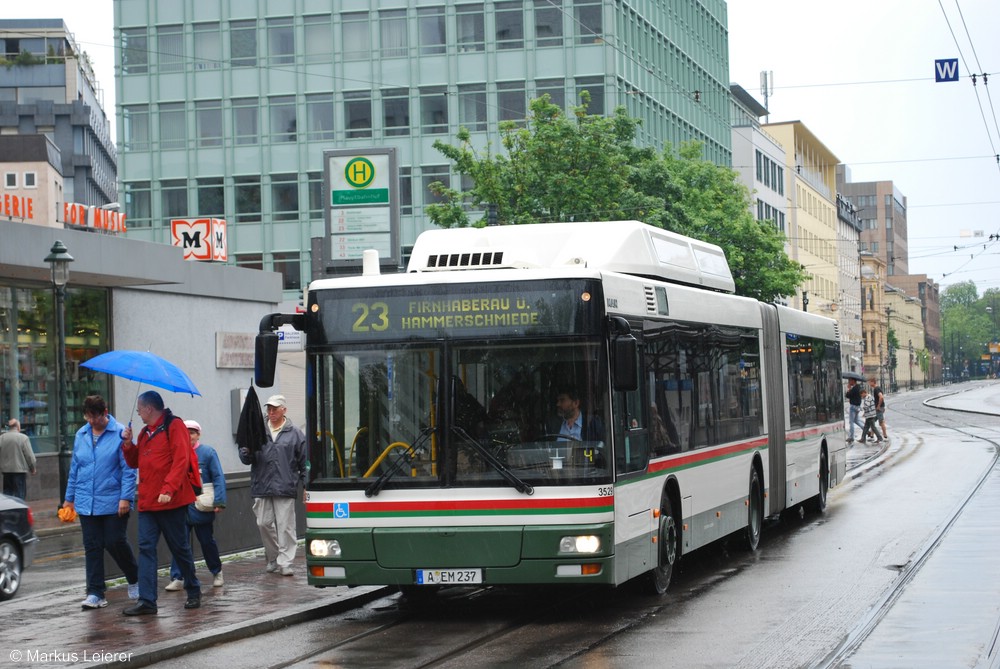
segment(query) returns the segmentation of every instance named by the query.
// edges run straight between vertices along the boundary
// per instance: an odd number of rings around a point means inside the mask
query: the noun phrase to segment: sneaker
[[[213,581],[213,587],[220,587],[224,585],[224,577],[221,571],[215,575]]]
[[[276,562],[269,562],[266,567],[266,572],[271,573],[277,572],[278,570],[278,566]]]
[[[178,579],[173,579],[164,589],[167,591],[178,591],[183,590],[184,584],[182,580]]]
[[[283,576],[291,576],[295,573],[291,566],[285,566],[280,568],[280,574]]]
[[[184,605],[184,609],[195,609],[200,607],[201,601],[200,596],[196,597],[189,597],[186,601]]]
[[[82,608],[87,609],[96,609],[108,606],[107,600],[101,597],[94,595],[88,595],[81,603]]]
[[[139,597],[139,586],[137,582],[133,584],[128,584],[127,588],[128,590],[128,599],[133,600],[137,600]]]

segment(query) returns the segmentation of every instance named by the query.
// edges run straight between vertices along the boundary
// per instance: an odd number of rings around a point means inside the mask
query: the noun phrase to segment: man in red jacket
[[[124,615],[156,614],[157,610],[157,544],[161,534],[181,571],[187,596],[184,608],[193,609],[200,607],[201,593],[200,584],[196,576],[186,523],[187,506],[195,501],[195,493],[189,478],[189,471],[198,469],[184,422],[165,409],[162,397],[156,391],[147,391],[138,396],[137,412],[145,425],[139,433],[137,444],[133,444],[131,425],[122,431],[122,451],[128,465],[139,470],[137,502],[138,513],[139,573],[139,599],[135,605],[123,610]]]

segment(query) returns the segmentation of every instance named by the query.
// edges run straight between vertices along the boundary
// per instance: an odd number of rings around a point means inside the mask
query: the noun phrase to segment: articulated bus
[[[391,583],[416,593],[451,584],[620,584],[641,576],[657,594],[666,591],[679,557],[731,534],[756,551],[765,518],[801,505],[820,509],[847,469],[837,324],[828,318],[733,295],[733,278],[721,248],[632,221],[432,230],[418,236],[406,273],[379,274],[376,259],[362,275],[316,280],[308,290],[305,313],[265,316],[257,342],[257,385],[272,386],[279,327],[289,324],[305,333],[307,424],[311,464],[306,501],[308,582],[315,587]]]

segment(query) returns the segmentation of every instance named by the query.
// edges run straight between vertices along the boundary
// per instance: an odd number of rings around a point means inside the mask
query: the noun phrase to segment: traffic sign
[[[935,82],[955,82],[959,80],[958,58],[952,58],[950,59],[939,59],[935,60]]]

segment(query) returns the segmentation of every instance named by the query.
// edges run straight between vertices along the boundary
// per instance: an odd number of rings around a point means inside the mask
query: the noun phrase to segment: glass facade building
[[[115,11],[120,186],[131,237],[167,243],[172,217],[215,216],[228,221],[229,263],[281,271],[290,297],[311,278],[311,239],[324,236],[323,150],[395,147],[400,158],[401,244],[405,249],[430,224],[422,209],[434,199],[427,186],[438,180],[458,187],[449,161],[433,147],[434,140],[452,141],[461,126],[470,129],[476,147],[498,146],[500,121],[524,122],[528,101],[544,94],[568,110],[588,91],[591,113],[609,113],[620,104],[642,121],[638,142],[657,147],[692,140],[704,142],[706,158],[727,166],[731,160],[726,4],[721,0],[614,1],[584,0],[507,0],[494,2],[334,0],[215,0],[197,3],[165,3],[154,0],[116,0]]]

